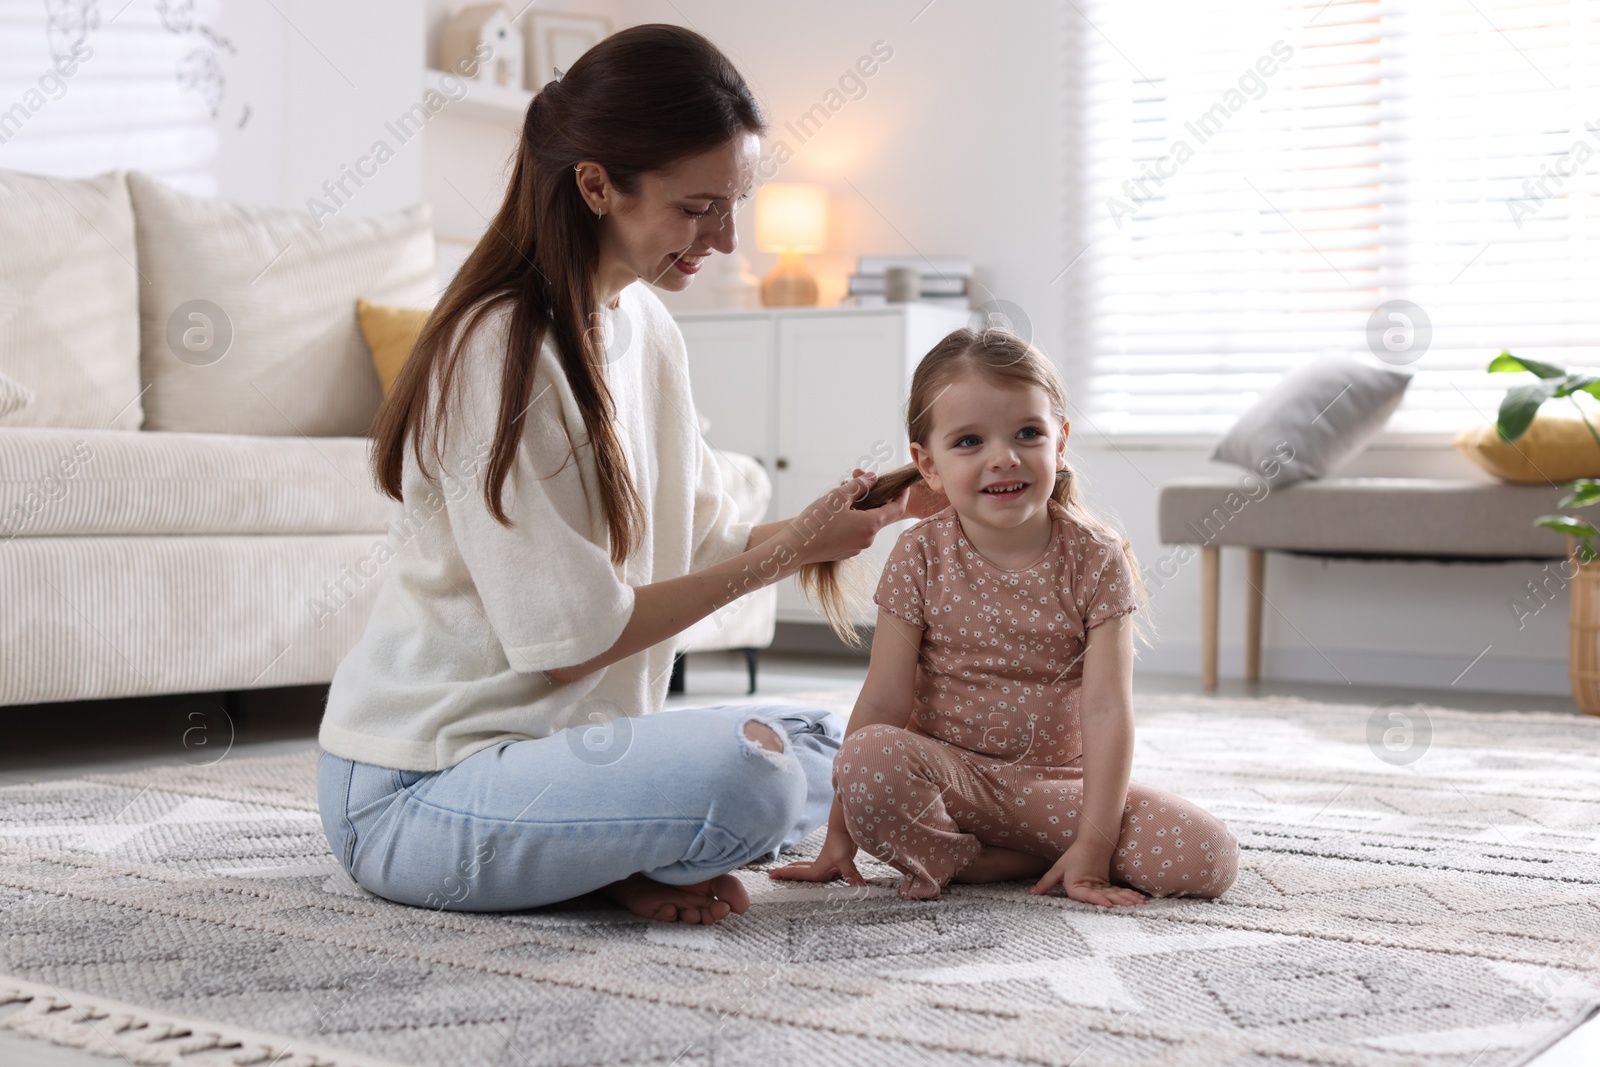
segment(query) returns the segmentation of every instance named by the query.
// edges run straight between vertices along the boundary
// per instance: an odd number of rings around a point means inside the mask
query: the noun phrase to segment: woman
[[[749,195],[765,123],[749,89],[728,60],[702,36],[678,27],[651,24],[622,31],[595,46],[531,102],[503,206],[439,302],[374,424],[374,468],[381,489],[407,505],[366,632],[335,672],[320,735],[319,793],[324,827],[335,854],[357,882],[379,896],[414,905],[477,911],[519,910],[598,890],[644,917],[704,925],[749,907],[733,869],[795,843],[826,819],[841,723],[818,708],[732,706],[661,713],[677,633],[744,594],[818,562],[847,558],[869,546],[880,528],[917,511],[906,496],[873,512],[848,507],[874,480],[861,471],[789,523],[740,524],[695,421],[681,334],[646,284],[682,291],[708,254],[735,250],[734,202]]]

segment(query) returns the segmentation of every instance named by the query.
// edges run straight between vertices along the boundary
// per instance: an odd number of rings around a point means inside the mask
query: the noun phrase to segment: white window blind
[[[1084,251],[1072,273],[1077,289],[1073,321],[1088,367],[1087,411],[1097,429],[1112,435],[1200,436],[1221,433],[1288,369],[1324,353],[1369,354],[1368,319],[1391,299],[1413,301],[1431,322],[1431,340],[1393,332],[1386,357],[1415,376],[1387,432],[1399,439],[1436,440],[1493,417],[1505,388],[1521,377],[1483,372],[1501,348],[1556,364],[1600,364],[1600,237],[1596,174],[1600,167],[1600,4],[1592,0],[1409,3],[1396,0],[1177,3],[1077,0],[1084,17],[1075,35],[1081,109],[1072,131],[1077,165],[1073,207]]]
[[[115,169],[138,169],[200,196],[215,194],[214,160],[219,143],[212,116],[221,88],[221,56],[234,45],[209,30],[221,7],[220,0],[133,2],[111,0],[0,0],[0,168],[69,177],[84,176]]]

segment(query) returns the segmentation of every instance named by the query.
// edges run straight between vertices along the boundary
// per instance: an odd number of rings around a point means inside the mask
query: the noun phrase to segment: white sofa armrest
[[[739,599],[727,607],[699,621],[678,636],[677,647],[682,652],[768,647],[774,638],[776,617],[776,586],[768,585]],[[738,504],[740,521],[760,522],[764,517],[772,495],[771,481],[764,467],[753,456],[714,450],[720,466],[724,488]]]

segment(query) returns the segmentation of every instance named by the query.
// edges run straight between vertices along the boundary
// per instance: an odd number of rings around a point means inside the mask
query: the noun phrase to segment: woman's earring
[[[597,209],[595,218],[599,219],[603,217],[603,209]]]

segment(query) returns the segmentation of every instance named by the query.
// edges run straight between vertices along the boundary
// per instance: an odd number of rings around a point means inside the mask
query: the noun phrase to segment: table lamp
[[[826,241],[827,190],[821,185],[797,183],[768,183],[758,188],[756,208],[756,243],[759,251],[779,253],[779,261],[762,282],[761,293],[763,306],[810,306],[818,303],[817,283],[804,266],[801,255],[823,251]]]

